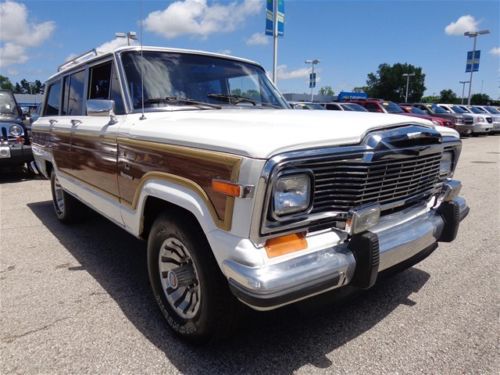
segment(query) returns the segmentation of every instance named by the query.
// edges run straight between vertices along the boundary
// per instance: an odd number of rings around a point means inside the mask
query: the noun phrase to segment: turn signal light
[[[212,189],[216,192],[218,192],[228,196],[236,197],[240,197],[241,195],[241,186],[237,184],[234,184],[229,182],[218,180],[212,180]]]
[[[300,233],[298,234],[292,234],[274,238],[267,240],[265,246],[267,254],[269,258],[275,257],[287,254],[293,252],[305,249],[307,248],[307,241],[305,238],[305,234]]]

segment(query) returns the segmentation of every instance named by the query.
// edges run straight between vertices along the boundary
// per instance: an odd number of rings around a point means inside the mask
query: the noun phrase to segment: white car
[[[483,114],[491,116],[493,120],[493,127],[491,131],[492,133],[496,133],[500,132],[500,111],[496,108],[492,106],[471,106],[470,109],[473,112],[479,114]]]
[[[248,60],[205,52],[153,47],[124,47],[105,54],[95,54],[65,63],[47,82],[41,117],[33,124],[33,150],[39,169],[50,179],[55,215],[63,224],[78,220],[86,204],[130,233],[147,241],[147,267],[155,300],[170,327],[184,339],[201,342],[229,334],[242,302],[255,310],[269,310],[346,285],[364,290],[374,285],[380,272],[409,267],[431,254],[440,242],[454,241],[460,224],[470,208],[459,195],[461,183],[452,179],[462,146],[457,131],[406,116],[353,112],[291,110],[260,64]]]
[[[441,108],[450,113],[466,114],[474,118],[474,126],[472,132],[474,134],[488,134],[492,130],[493,126],[493,122],[492,117],[488,115],[478,114],[474,113],[465,107],[460,105],[452,104],[444,104],[440,103],[436,105]]]

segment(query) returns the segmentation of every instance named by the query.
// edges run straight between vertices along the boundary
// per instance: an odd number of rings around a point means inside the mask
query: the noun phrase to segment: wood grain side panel
[[[172,179],[168,176],[175,176],[184,181],[193,191],[202,190],[207,203],[213,211],[214,219],[219,226],[229,230],[231,225],[234,198],[225,196],[212,190],[211,183],[214,178],[230,181],[237,182],[241,158],[233,155],[216,152],[185,147],[144,141],[139,141],[119,138],[118,143],[118,167],[119,173],[118,180],[120,195],[123,201],[134,208],[137,204],[138,195],[146,179],[159,178]]]

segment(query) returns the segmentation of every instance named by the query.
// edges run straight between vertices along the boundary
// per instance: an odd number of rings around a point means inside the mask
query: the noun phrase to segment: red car
[[[379,99],[365,99],[357,100],[359,99],[349,100],[349,102],[356,103],[364,107],[371,112],[385,113],[405,115],[415,117],[426,119],[430,121],[436,125],[449,127],[455,129],[455,125],[447,119],[426,114],[425,112],[409,105],[405,104],[404,107],[412,107],[409,109],[405,109],[401,106],[391,101],[387,101]]]

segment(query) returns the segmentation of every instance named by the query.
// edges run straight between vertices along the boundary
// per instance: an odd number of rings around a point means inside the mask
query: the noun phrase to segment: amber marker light
[[[305,238],[305,234],[301,233],[295,234],[286,235],[274,238],[267,240],[265,246],[267,254],[269,258],[275,257],[287,254],[293,252],[305,249],[307,248],[307,241]]]
[[[241,187],[240,185],[220,180],[212,180],[212,189],[216,192],[221,193],[228,196],[236,197],[240,197],[241,195]]]

